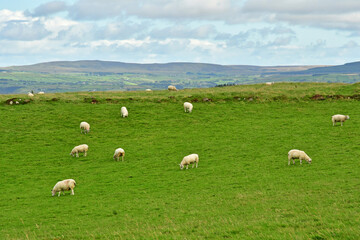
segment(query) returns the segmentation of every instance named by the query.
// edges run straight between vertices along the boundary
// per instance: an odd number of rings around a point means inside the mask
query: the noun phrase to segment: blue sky
[[[329,0],[293,0],[289,1],[277,0],[59,0],[55,1],[43,0],[0,1],[0,66],[22,65],[49,61],[70,60],[103,60],[142,63],[191,62],[202,62],[229,65],[333,65],[359,61],[360,45],[360,1],[356,0],[333,1]]]

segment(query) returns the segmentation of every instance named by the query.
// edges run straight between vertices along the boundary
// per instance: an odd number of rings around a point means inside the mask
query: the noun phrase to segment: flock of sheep
[[[73,179],[66,179],[56,183],[52,190],[52,196],[54,196],[57,192],[59,197],[62,192],[67,191],[71,191],[71,195],[74,195],[74,189],[76,185],[76,181]],[[192,154],[185,156],[179,165],[181,170],[186,166],[186,170],[190,164],[193,164],[193,169],[196,165],[196,169],[198,166],[199,158],[198,154]],[[84,156],[87,156],[87,152],[89,148],[87,144],[83,144],[75,146],[71,151],[69,155],[79,157],[79,153],[84,153]],[[114,151],[113,159],[119,161],[120,157],[122,158],[122,161],[124,161],[125,153],[124,149],[118,148]],[[86,122],[80,122],[80,132],[86,134],[90,132],[90,124]],[[184,113],[191,113],[193,109],[193,105],[188,102],[184,102]],[[121,117],[128,117],[128,112],[127,108],[123,106],[120,111]]]
[[[56,192],[60,197],[60,193],[66,191],[71,191],[71,195],[74,195],[74,189],[76,185],[75,180],[71,179],[67,179],[62,181],[57,182],[52,191],[52,196],[55,196]],[[291,159],[295,165],[295,159],[299,159],[301,165],[303,160],[304,160],[311,164],[312,160],[305,152],[297,149],[293,149],[288,152],[288,165],[290,165]],[[190,154],[183,158],[179,165],[181,170],[186,166],[186,170],[190,166],[188,165],[193,164],[193,169],[196,165],[196,169],[198,166],[199,158],[198,154]],[[82,145],[75,146],[70,153],[71,156],[79,157],[79,153],[83,153],[86,157],[89,146],[85,144],[80,144]],[[340,122],[342,127],[345,121],[350,118],[348,115],[342,115],[338,114],[332,116],[332,122],[335,127],[336,122]],[[114,160],[119,161],[120,157],[122,158],[122,161],[124,161],[125,153],[124,149],[120,148],[117,148],[114,153],[113,158]],[[90,132],[90,124],[86,122],[81,122],[80,125],[81,133],[86,134]],[[186,102],[183,104],[185,113],[191,113],[193,109],[193,105],[189,102]],[[122,107],[120,112],[122,117],[128,117],[128,111],[126,107]],[[167,90],[173,91],[177,91],[174,86],[169,86]]]

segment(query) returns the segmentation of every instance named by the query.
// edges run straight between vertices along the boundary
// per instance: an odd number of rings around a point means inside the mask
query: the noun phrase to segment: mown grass
[[[238,93],[238,87],[201,90],[189,90],[172,93],[164,92],[142,93],[95,93],[97,98],[119,98],[117,103],[90,104],[83,101],[83,93],[55,95],[60,101],[46,101],[47,96],[25,105],[0,105],[0,164],[1,168],[0,239],[263,239],[357,239],[360,234],[360,222],[359,201],[360,194],[359,169],[360,115],[357,110],[359,102],[355,100],[334,101],[289,101],[285,100],[269,101],[226,101],[227,97]],[[315,94],[354,94],[357,90],[357,85],[325,85],[317,89],[315,84],[306,88],[298,96]],[[51,189],[56,182],[66,178],[74,178],[77,182],[74,196],[51,197]],[[313,160],[312,165],[305,163],[287,166],[287,152],[293,148],[305,150]],[[194,102],[194,111],[190,114],[183,113],[182,98],[189,94],[202,98],[211,96],[215,100],[211,102]],[[199,168],[181,171],[178,165],[182,157],[192,153],[198,153],[200,158]],[[271,94],[258,86],[250,86],[255,96],[267,96],[286,95],[291,85],[284,84],[283,89],[275,84]],[[72,147],[83,143],[89,144],[88,156],[77,158],[69,156]],[[349,114],[351,118],[341,127],[332,127],[331,116],[337,113]],[[125,162],[116,162],[111,158],[117,146],[126,150]],[[80,134],[79,123],[84,120],[91,124],[91,132],[87,135]],[[129,111],[129,118],[120,119],[120,109],[125,104]],[[157,101],[163,99],[169,99],[170,94],[176,97],[167,101]],[[0,96],[2,101],[10,96]]]

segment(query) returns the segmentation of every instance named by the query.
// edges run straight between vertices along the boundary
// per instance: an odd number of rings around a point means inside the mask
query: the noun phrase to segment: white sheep
[[[72,156],[74,156],[76,153],[76,157],[79,157],[79,153],[82,152],[84,152],[84,156],[87,156],[88,146],[89,145],[83,144],[81,145],[75,146],[72,150],[70,154]]]
[[[177,91],[176,87],[172,85],[169,85],[168,88],[169,91]]]
[[[28,93],[28,97],[34,97],[34,94],[30,92]]]
[[[310,165],[312,161],[312,160],[305,152],[300,150],[294,149],[293,149],[288,152],[288,165],[290,165],[290,161],[291,159],[293,160],[293,164],[295,164],[295,159],[299,159],[300,160],[300,164],[302,164],[302,160],[306,160]]]
[[[144,91],[148,92],[152,92],[152,90],[151,89],[147,89]]]
[[[123,118],[128,117],[128,112],[127,108],[123,106],[121,109],[121,115]]]
[[[189,155],[184,157],[180,164],[179,165],[181,170],[183,169],[186,164],[186,169],[188,169],[188,167],[192,162],[193,164],[193,169],[195,165],[196,162],[196,169],[198,166],[199,158],[198,154],[191,154]]]
[[[90,129],[90,124],[86,122],[81,122],[80,125],[81,133],[84,131],[85,134],[89,133]]]
[[[333,115],[332,118],[332,122],[334,127],[336,122],[341,122],[341,126],[343,126],[343,122],[347,120],[348,119],[349,119],[351,118],[347,115],[335,114],[337,115]]]
[[[275,83],[273,82],[267,82],[264,84],[269,85],[273,85]]]
[[[42,91],[38,92],[38,95],[42,95],[46,94]]]
[[[192,112],[193,106],[191,103],[187,102],[185,102],[184,105],[184,111],[187,112],[191,113]]]
[[[74,195],[74,189],[76,185],[76,184],[75,180],[71,179],[67,179],[65,180],[64,180],[57,182],[52,190],[52,196],[56,196],[55,195],[58,191],[58,198],[60,195],[62,191],[65,196],[65,192],[63,191],[70,191],[71,189],[71,195]]]
[[[116,158],[118,162],[119,161],[119,157],[122,156],[122,161],[124,161],[125,152],[122,148],[118,148],[115,150],[114,157],[113,155],[114,161]]]

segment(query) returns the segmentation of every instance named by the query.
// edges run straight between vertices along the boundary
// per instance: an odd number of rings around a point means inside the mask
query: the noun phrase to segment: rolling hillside
[[[40,63],[32,65],[7,67],[1,69],[11,71],[19,71],[43,73],[100,73],[107,74],[130,73],[134,73],[139,74],[143,73],[150,74],[182,74],[186,73],[195,74],[201,73],[206,74],[241,75],[253,75],[274,72],[283,72],[305,70],[317,66],[281,66],[265,67],[241,65],[223,65],[200,63],[185,63],[177,62],[179,63],[151,64],[143,64],[129,63],[105,61],[64,61]]]
[[[144,90],[148,88],[155,90],[166,89],[168,85],[175,85],[178,89],[191,88],[204,88],[227,85],[238,85],[270,82],[329,82],[354,83],[360,81],[360,63],[350,63],[339,66],[266,66],[223,65],[196,63],[139,64],[103,61],[67,61],[63,62],[50,62],[24,66],[14,66],[0,69],[0,94],[8,94],[44,91],[49,92],[103,91],[109,91],[120,90],[125,91]]]
[[[313,68],[303,71],[302,71],[298,73],[311,74],[360,74],[360,62],[355,62],[351,63],[347,63],[343,65],[328,67],[317,67]]]

